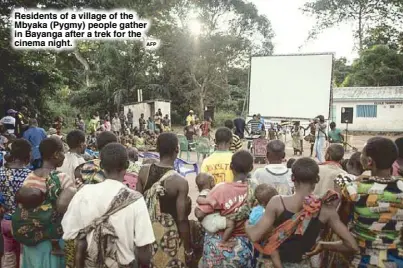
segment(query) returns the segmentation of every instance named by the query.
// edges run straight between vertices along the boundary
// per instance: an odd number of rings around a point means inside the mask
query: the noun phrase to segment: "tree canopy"
[[[155,98],[168,98],[172,100],[174,108],[178,114],[182,114],[191,107],[201,113],[206,104],[219,106],[231,93],[228,78],[233,70],[246,68],[251,53],[270,54],[274,48],[271,42],[273,32],[268,18],[259,14],[255,6],[245,0],[225,1],[210,0],[206,1],[178,0],[166,1],[136,1],[80,0],[60,1],[44,0],[35,2],[7,0],[0,3],[0,11],[2,15],[1,42],[2,67],[0,86],[3,96],[3,108],[29,106],[30,110],[39,112],[45,117],[54,116],[61,113],[57,104],[66,101],[84,113],[90,113],[94,111],[111,111],[119,109],[122,103],[137,101],[137,89],[143,89],[144,99]],[[55,8],[88,7],[101,9],[118,8],[134,9],[141,17],[152,19],[152,25],[149,35],[160,39],[163,45],[156,51],[145,50],[142,43],[129,41],[113,42],[81,41],[73,52],[55,52],[15,51],[11,48],[8,19],[12,7],[36,7],[38,3],[43,8]],[[234,95],[238,98],[244,99],[246,93],[247,77],[243,76],[244,80],[235,85],[241,93]],[[192,20],[198,22],[201,28],[199,33],[195,33],[188,27]],[[239,105],[237,98],[232,105]]]

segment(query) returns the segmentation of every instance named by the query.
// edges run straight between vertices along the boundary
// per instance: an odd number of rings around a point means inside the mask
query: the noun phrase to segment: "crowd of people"
[[[167,131],[161,114],[156,115],[153,132],[158,159],[139,160],[141,133],[152,133],[144,116],[140,117],[138,131],[128,122],[106,124],[107,115],[101,128],[99,117],[95,114],[87,128],[79,115],[76,121],[76,129],[61,137],[62,118],[55,120],[55,133],[49,134],[39,127],[35,119],[28,119],[29,127],[4,146],[7,151],[4,164],[0,169],[0,198],[2,217],[1,228],[4,248],[3,267],[43,268],[86,267],[283,267],[403,267],[403,219],[400,214],[403,206],[403,137],[394,141],[380,136],[368,140],[363,150],[346,159],[341,134],[331,123],[331,131],[322,136],[331,142],[322,155],[317,153],[318,162],[308,157],[286,160],[286,147],[282,139],[273,139],[268,142],[266,150],[267,165],[254,170],[254,159],[251,153],[243,149],[241,128],[246,126],[244,119],[229,120],[214,132],[215,151],[204,159],[195,180],[199,194],[195,201],[189,195],[189,182],[175,170],[174,165],[179,153],[179,140],[175,133]],[[315,148],[320,147],[324,121],[318,116],[310,126],[315,132]],[[196,118],[190,112],[184,132],[195,126]],[[85,153],[88,148],[100,153],[89,158]],[[192,220],[192,202],[196,202],[194,213],[196,220]],[[11,128],[4,126],[9,121],[1,120],[7,134]],[[207,123],[211,132],[211,121],[208,117],[202,124]],[[85,129],[90,133],[90,138],[86,138]]]

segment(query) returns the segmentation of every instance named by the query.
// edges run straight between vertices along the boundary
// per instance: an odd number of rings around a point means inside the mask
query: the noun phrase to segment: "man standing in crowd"
[[[133,117],[134,119],[133,113],[131,109],[129,109],[127,115],[128,127],[129,129],[133,129]]]
[[[262,118],[260,114],[257,114],[257,120],[260,122],[259,127],[260,131],[262,129],[265,129],[265,122],[263,118]]]
[[[335,122],[331,122],[330,125],[330,131],[328,132],[329,142],[332,143],[343,143],[344,139],[344,137],[340,129],[336,128],[336,124]]]
[[[15,136],[16,122],[16,118],[15,118],[18,112],[12,109],[10,109],[7,111],[7,115],[0,120],[0,123],[6,128],[8,133],[10,134],[14,134]]]
[[[74,195],[63,218],[62,224],[64,233],[63,240],[78,240],[75,259],[85,267],[102,267],[107,263],[112,267],[136,267],[149,266],[152,252],[152,244],[156,241],[145,201],[142,195],[136,191],[130,189],[122,183],[128,166],[128,155],[125,147],[117,143],[110,143],[103,148],[100,155],[101,161],[106,180],[93,185],[86,185]],[[116,246],[116,254],[110,254],[110,246]],[[106,241],[107,246],[99,246]],[[106,218],[99,222],[100,218]]]
[[[320,115],[315,118],[314,123],[315,121],[315,131],[316,129],[315,135],[316,139],[315,140],[315,145],[314,147],[315,149],[317,159],[318,157],[319,163],[323,163],[325,160],[324,155],[324,151],[326,144],[325,144],[327,137],[326,133],[325,133],[327,126],[325,123],[325,119],[323,115]]]
[[[77,114],[77,116],[75,120],[75,122],[76,128],[84,132],[85,132],[85,123],[83,119],[82,118],[81,114]]]
[[[202,137],[206,137],[206,138],[210,139],[211,125],[212,119],[209,117],[205,117],[203,122],[202,123],[200,127],[201,131],[201,133]]]
[[[238,118],[234,119],[233,124],[234,122],[235,130],[235,135],[237,135],[240,139],[244,139],[244,135],[246,124],[245,120],[241,117],[240,113],[238,113]]]
[[[189,126],[191,122],[195,122],[195,118],[196,120],[194,113],[194,112],[195,111],[191,110],[190,109],[189,114],[186,118],[186,122],[187,126]]]
[[[163,132],[162,123],[162,117],[159,112],[161,111],[159,110],[160,111],[156,113],[154,117],[155,127],[157,130],[158,128],[161,134]]]
[[[319,166],[319,175],[320,179],[318,183],[316,184],[314,192],[315,195],[320,196],[324,195],[329,189],[334,189],[334,180],[338,175],[347,173],[342,169],[341,163],[340,163],[344,156],[344,149],[342,145],[338,144],[331,144],[328,148],[326,152],[325,157],[326,162]]]
[[[260,168],[255,171],[253,177],[257,179],[260,185],[264,183],[274,187],[280,195],[288,195],[292,194],[293,184],[291,180],[291,172],[284,163],[283,161],[285,157],[285,145],[282,141],[278,140],[273,140],[268,143],[267,148],[267,158],[268,164],[264,168]]]
[[[41,163],[41,155],[39,150],[39,146],[42,141],[47,138],[47,135],[44,129],[38,127],[38,123],[36,119],[30,119],[29,124],[29,129],[24,132],[23,137],[25,139],[29,141],[32,147],[32,160],[33,160],[32,164],[34,169],[36,169],[40,167]]]
[[[113,116],[112,121],[111,128],[112,130],[115,135],[119,135],[121,127],[121,123],[119,118],[118,113],[115,113],[114,118]]]
[[[256,115],[253,115],[253,118],[246,124],[250,125],[250,135],[260,135],[260,133],[262,130],[263,129],[258,127],[261,125],[261,122],[258,120]]]
[[[231,141],[230,151],[235,152],[241,149],[242,149],[242,143],[240,139],[236,134],[232,133],[232,143]],[[232,132],[234,127],[234,125],[232,121],[230,120],[226,120],[225,123],[225,127],[229,128],[231,131]]]
[[[216,184],[223,182],[233,182],[233,173],[230,167],[230,165],[233,153],[229,150],[230,148],[233,135],[230,129],[224,127],[217,129],[215,134],[216,150],[212,155],[203,160],[201,167],[201,172],[211,174],[214,178]]]
[[[170,131],[171,129],[171,122],[169,118],[168,114],[166,114],[162,121],[162,123],[164,127],[164,131]]]
[[[174,170],[174,163],[178,155],[178,149],[179,141],[175,134],[166,132],[159,135],[157,139],[157,150],[160,155],[160,162],[149,165],[143,165],[139,173],[139,178],[136,189],[145,196],[146,203],[148,204],[148,212],[151,217],[156,238],[156,242],[154,245],[155,253],[152,259],[152,267],[161,268],[170,266],[171,263],[176,263],[175,267],[185,267],[185,257],[188,264],[193,256],[193,251],[191,247],[191,237],[188,217],[191,210],[191,201],[188,196],[189,190],[189,186],[186,179]],[[167,223],[172,218],[174,222],[173,225],[162,224],[155,216],[158,213],[164,215],[164,218]],[[164,194],[160,196],[161,186],[163,187]],[[169,245],[164,243],[164,241],[173,241]],[[180,241],[176,240],[180,237]]]
[[[144,117],[144,113],[142,113],[139,119],[139,131],[140,133],[144,132],[146,124],[146,121]]]
[[[122,135],[125,131],[126,117],[123,110],[122,112],[121,110],[119,117],[121,126],[120,127],[120,132]]]
[[[90,120],[88,128],[90,133],[97,133],[95,132],[99,129],[100,125],[100,122],[96,114],[93,114],[92,117],[92,119]]]

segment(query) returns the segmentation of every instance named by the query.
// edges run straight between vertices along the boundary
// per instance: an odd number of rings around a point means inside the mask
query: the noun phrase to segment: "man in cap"
[[[195,111],[191,110],[190,109],[189,114],[186,118],[187,127],[188,126],[189,126],[191,122],[195,122],[195,117],[194,112]]]
[[[10,109],[7,111],[7,115],[0,120],[0,123],[3,124],[9,134],[15,134],[16,122],[15,115],[16,117],[17,111],[13,110],[14,109]]]

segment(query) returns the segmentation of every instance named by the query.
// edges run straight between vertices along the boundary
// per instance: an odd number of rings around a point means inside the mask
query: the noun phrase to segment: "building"
[[[150,117],[152,117],[153,118],[158,109],[161,109],[163,116],[168,115],[169,119],[171,119],[171,102],[166,100],[148,100],[150,101],[145,101],[141,102],[125,104],[124,107],[124,113],[126,116],[130,108],[133,113],[134,117],[134,126],[139,126],[139,119],[141,114],[143,113],[146,120]]]
[[[345,128],[346,125],[341,120],[341,113],[343,108],[353,108],[353,123],[348,125],[348,129],[352,131],[396,132],[403,132],[403,86],[401,87],[360,87],[338,88],[333,88],[333,104],[331,112],[331,121],[335,122],[340,128]]]

